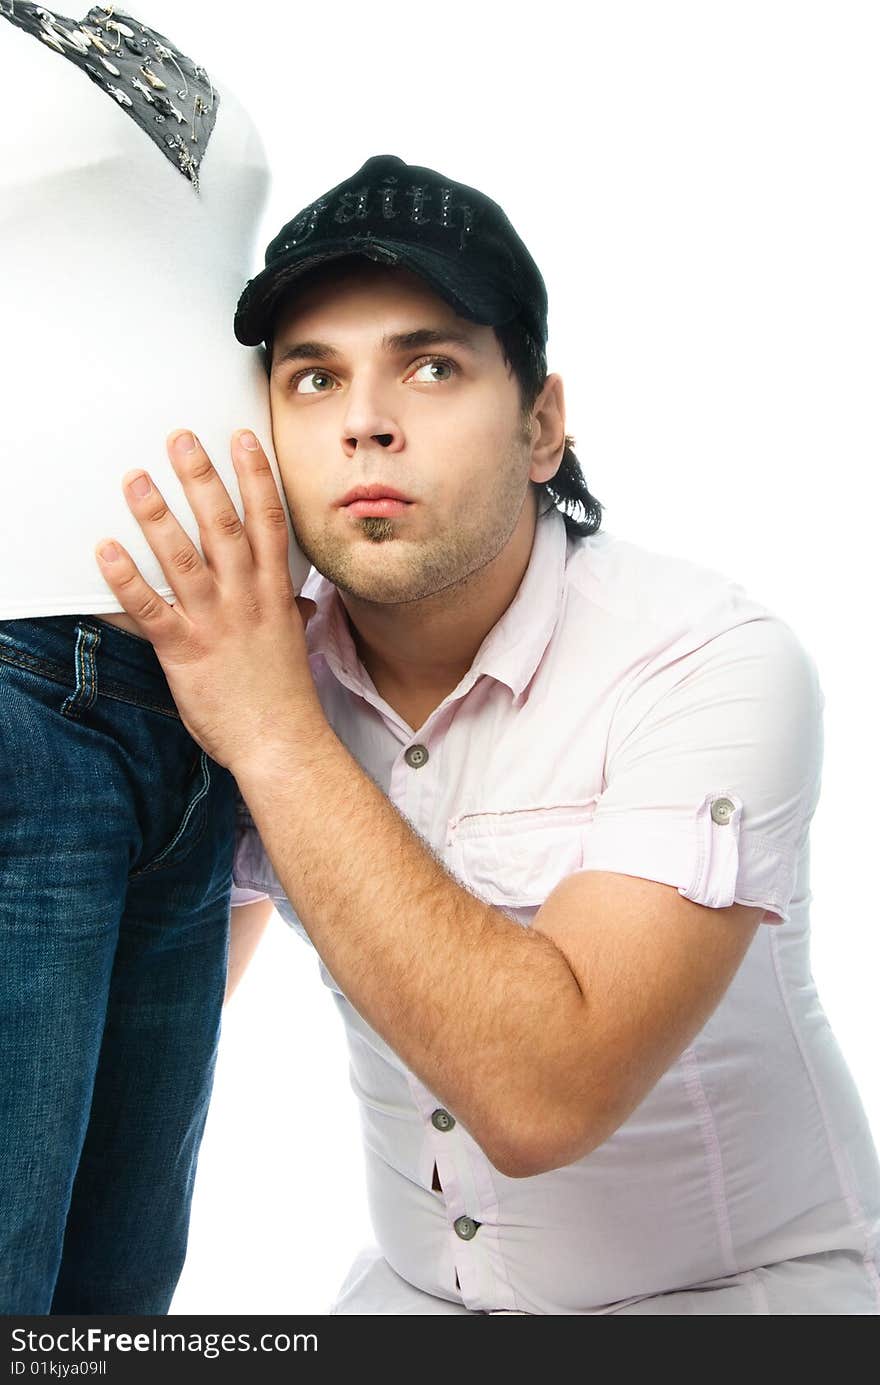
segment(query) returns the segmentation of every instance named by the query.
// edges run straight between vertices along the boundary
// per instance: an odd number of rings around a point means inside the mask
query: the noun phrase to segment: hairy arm
[[[667,885],[614,874],[580,873],[561,881],[527,929],[473,895],[450,874],[328,728],[317,723],[300,742],[236,769],[236,778],[285,892],[331,975],[358,1011],[421,1080],[464,1124],[497,1168],[510,1176],[525,1176],[571,1162],[610,1134],[705,1022],[741,962],[763,910],[740,905],[714,910],[685,899]]]

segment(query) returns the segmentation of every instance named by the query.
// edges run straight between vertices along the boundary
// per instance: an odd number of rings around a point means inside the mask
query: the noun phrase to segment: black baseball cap
[[[264,269],[248,282],[238,302],[233,328],[240,343],[254,346],[269,339],[278,306],[292,284],[322,263],[345,256],[361,255],[383,264],[404,266],[420,275],[463,317],[485,325],[503,325],[519,317],[542,351],[547,341],[547,291],[538,268],[501,207],[482,192],[425,167],[407,164],[396,155],[371,156],[357,172],[296,214],[267,246]]]

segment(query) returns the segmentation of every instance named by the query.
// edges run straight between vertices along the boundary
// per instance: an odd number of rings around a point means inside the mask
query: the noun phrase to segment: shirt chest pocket
[[[585,838],[599,795],[579,802],[509,810],[466,813],[450,819],[447,832],[446,861],[453,873],[471,890],[487,903],[516,910],[539,908],[560,881],[583,865]]]

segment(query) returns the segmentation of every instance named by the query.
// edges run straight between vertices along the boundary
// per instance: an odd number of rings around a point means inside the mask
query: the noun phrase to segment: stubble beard
[[[448,533],[438,540],[410,544],[411,565],[408,571],[358,573],[353,547],[325,533],[314,541],[296,534],[301,550],[318,572],[344,592],[360,600],[384,604],[403,604],[425,599],[465,583],[470,576],[492,561],[507,543],[515,530],[529,488],[524,453],[525,443],[531,440],[530,432],[521,431],[512,439],[494,496],[486,497],[487,510],[481,523],[452,521]],[[363,516],[356,521],[359,532],[372,546],[389,542],[400,534],[395,516]]]
[[[358,521],[364,537],[374,543],[380,543],[392,539],[395,535],[394,521],[392,517],[386,516],[364,516]]]

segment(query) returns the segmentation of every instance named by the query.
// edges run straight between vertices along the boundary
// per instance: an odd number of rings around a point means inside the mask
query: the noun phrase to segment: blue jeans
[[[184,1263],[194,1175],[213,1082],[226,973],[236,788],[231,774],[207,756],[184,729],[152,644],[92,615],[0,620],[0,1236],[0,1314],[165,1314]]]

